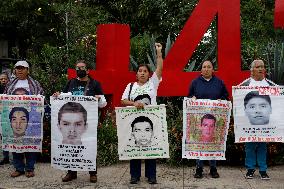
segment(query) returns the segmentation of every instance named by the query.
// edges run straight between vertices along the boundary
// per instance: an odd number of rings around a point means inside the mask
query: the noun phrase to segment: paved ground
[[[12,165],[5,165],[0,167],[0,188],[15,189],[40,189],[71,189],[75,188],[84,189],[144,189],[148,188],[157,189],[232,189],[265,189],[269,188],[278,189],[284,189],[284,166],[269,167],[268,173],[272,179],[268,181],[261,180],[257,172],[254,179],[248,180],[244,178],[246,171],[243,167],[217,167],[221,177],[218,179],[212,179],[207,174],[209,171],[207,166],[205,170],[206,176],[202,179],[193,179],[194,167],[171,167],[164,165],[158,165],[157,172],[157,176],[158,184],[154,185],[149,185],[143,176],[140,183],[136,185],[130,185],[129,182],[130,177],[129,170],[129,163],[126,162],[111,166],[98,168],[98,183],[94,184],[89,182],[89,175],[85,172],[79,172],[77,179],[68,183],[62,183],[61,178],[65,175],[64,171],[57,170],[53,168],[47,163],[40,163],[36,164],[35,177],[31,178],[26,178],[24,175],[17,178],[11,178],[10,173],[14,170]],[[142,169],[142,174],[145,172]]]

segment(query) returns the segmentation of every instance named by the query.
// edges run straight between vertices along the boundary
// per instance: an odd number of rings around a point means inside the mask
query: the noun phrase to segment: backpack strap
[[[130,96],[134,83],[131,83],[130,86],[128,97],[129,102],[130,100]]]

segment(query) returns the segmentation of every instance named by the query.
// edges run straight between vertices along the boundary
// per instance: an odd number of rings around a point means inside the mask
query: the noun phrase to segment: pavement
[[[135,185],[129,183],[130,178],[129,167],[129,162],[125,161],[115,165],[98,168],[98,183],[89,183],[89,176],[87,172],[78,172],[78,177],[77,179],[67,183],[63,183],[61,180],[66,172],[52,168],[49,163],[36,163],[35,177],[31,178],[24,177],[24,175],[16,178],[11,178],[10,173],[14,171],[13,165],[7,164],[0,167],[0,188],[7,189],[76,189],[74,188],[83,189],[161,189],[265,189],[269,188],[276,189],[284,189],[284,165],[269,167],[268,173],[272,180],[261,180],[257,171],[253,179],[245,179],[246,171],[244,167],[240,167],[218,166],[218,171],[221,177],[215,180],[208,175],[209,168],[205,167],[204,171],[205,173],[203,179],[195,179],[193,175],[195,171],[195,167],[173,167],[162,164],[157,164],[157,178],[158,184],[152,185],[148,184],[145,177],[141,177],[140,183]],[[142,175],[144,175],[144,169],[142,169]]]

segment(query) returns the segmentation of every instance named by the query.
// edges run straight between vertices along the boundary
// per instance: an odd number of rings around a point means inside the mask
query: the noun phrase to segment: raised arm
[[[156,63],[157,61],[157,67],[155,71],[156,74],[159,80],[161,79],[162,75],[163,64],[162,51],[161,52],[162,48],[162,45],[159,43],[155,43],[156,50],[157,54],[157,58]]]

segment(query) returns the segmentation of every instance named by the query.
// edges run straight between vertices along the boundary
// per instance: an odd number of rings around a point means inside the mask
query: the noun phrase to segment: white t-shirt
[[[257,81],[252,78],[251,78],[249,86],[254,86],[252,87],[259,86],[264,86],[262,87],[270,86],[268,82],[267,82],[265,78],[263,80],[259,81]]]
[[[19,89],[23,89],[19,92],[23,95],[29,95],[30,91],[29,86],[27,78],[26,80],[18,80],[14,88],[13,95],[15,90],[16,92],[16,90],[19,91]]]
[[[143,100],[144,104],[149,105],[149,104],[155,105],[157,104],[156,100],[158,87],[161,80],[159,80],[155,72],[154,72],[152,76],[144,85],[140,86],[135,82],[132,87],[130,95],[130,100],[133,101],[138,101],[137,99],[141,100],[142,102]],[[124,91],[123,95],[121,100],[128,100],[129,92],[131,83],[129,83]],[[148,99],[150,96],[151,102],[149,103]],[[138,99],[140,98],[142,98],[143,99]],[[147,97],[148,96],[149,96],[148,98]]]

